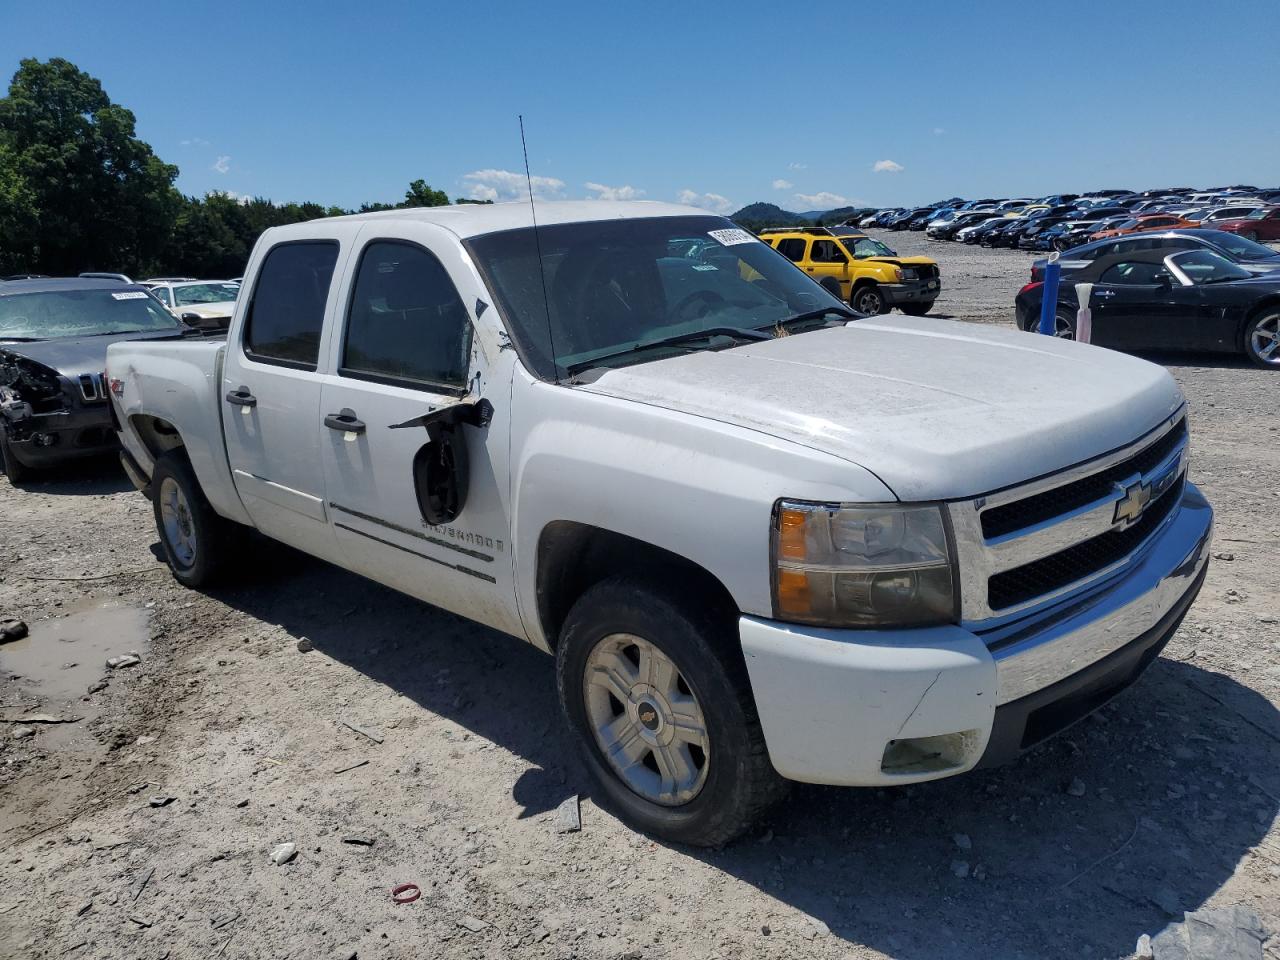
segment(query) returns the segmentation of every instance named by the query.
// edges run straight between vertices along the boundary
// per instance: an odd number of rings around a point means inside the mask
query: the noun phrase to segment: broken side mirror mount
[[[390,425],[389,429],[425,428],[429,440],[415,454],[412,466],[415,492],[422,517],[430,525],[437,526],[453,522],[465,506],[469,484],[469,465],[468,450],[462,426],[486,427],[492,419],[493,406],[486,398],[465,400],[433,409],[422,415],[400,423]]]

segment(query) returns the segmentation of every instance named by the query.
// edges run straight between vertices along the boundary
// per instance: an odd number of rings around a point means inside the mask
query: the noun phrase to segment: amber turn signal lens
[[[786,569],[777,571],[777,602],[780,614],[806,615],[811,612],[811,600],[807,573]]]
[[[803,561],[806,555],[805,538],[805,526],[807,515],[804,511],[783,509],[779,518],[779,558],[791,560]]]

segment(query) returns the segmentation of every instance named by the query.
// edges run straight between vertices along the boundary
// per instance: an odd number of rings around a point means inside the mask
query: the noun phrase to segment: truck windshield
[[[141,290],[91,290],[38,291],[0,296],[0,339],[41,340],[153,331],[178,331],[182,326],[153,297]]]
[[[735,328],[767,332],[795,315],[828,309],[849,314],[846,306],[763,242],[724,218],[692,216],[610,220],[539,227],[537,238],[529,227],[474,237],[466,243],[496,298],[522,360],[541,378],[553,379],[607,355],[609,367],[649,361],[727,341],[683,337],[704,330]],[[679,341],[662,350],[643,349],[641,345],[671,338]],[[802,331],[788,325],[788,335]]]

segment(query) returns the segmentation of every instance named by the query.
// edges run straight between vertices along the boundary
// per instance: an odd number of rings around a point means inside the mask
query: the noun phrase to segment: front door
[[[424,600],[514,634],[524,634],[515,609],[508,503],[508,403],[512,367],[508,351],[494,367],[473,339],[473,317],[442,260],[463,271],[455,240],[429,224],[404,225],[399,232],[414,238],[380,236],[375,223],[362,232],[357,264],[343,298],[345,314],[332,347],[334,375],[326,379],[316,420],[329,516],[343,566]],[[440,494],[440,482],[453,483],[454,498]],[[433,423],[428,415],[445,413]]]
[[[1201,303],[1194,288],[1181,286],[1162,263],[1136,260],[1116,263],[1104,272],[1092,290],[1093,343],[1102,346],[1136,350],[1183,349],[1196,337]]]
[[[343,241],[353,239],[357,230],[349,225],[335,225],[325,238],[280,242],[266,251],[253,275],[254,279],[234,341],[228,344],[219,392],[229,463],[241,501],[256,526],[271,537],[328,559],[333,555],[333,541],[324,504],[324,488],[319,463],[320,406],[326,315],[332,309],[333,277],[343,251]]]

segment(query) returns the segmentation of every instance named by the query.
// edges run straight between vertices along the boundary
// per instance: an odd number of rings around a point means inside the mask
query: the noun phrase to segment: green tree
[[[403,208],[414,207],[428,207],[448,205],[450,200],[445,192],[433,189],[422,179],[418,179],[411,182],[405,196],[405,201],[398,206]]]
[[[22,269],[50,273],[73,273],[86,269],[139,270],[162,261],[182,199],[172,186],[178,170],[156,157],[150,146],[136,137],[134,114],[110,101],[100,82],[62,58],[43,63],[34,59],[22,59],[5,99],[0,99],[0,224],[6,229],[0,240],[0,262],[6,270]]]

